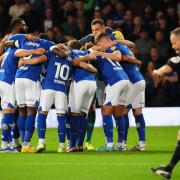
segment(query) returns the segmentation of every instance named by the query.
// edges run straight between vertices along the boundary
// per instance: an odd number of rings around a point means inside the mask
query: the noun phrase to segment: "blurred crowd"
[[[146,106],[180,106],[180,86],[177,80],[176,71],[158,80],[152,77],[152,71],[158,68],[167,62],[169,58],[175,55],[171,48],[169,40],[169,32],[176,27],[180,26],[180,0],[73,0],[75,1],[66,0],[0,0],[0,36],[1,38],[6,34],[10,32],[9,26],[10,22],[13,18],[20,17],[24,19],[29,28],[29,32],[33,33],[37,35],[41,32],[45,32],[51,40],[57,43],[62,43],[75,38],[80,39],[91,32],[90,22],[95,18],[100,18],[104,19],[106,26],[113,28],[115,30],[120,30],[128,40],[135,42],[136,46],[133,50],[134,53],[137,58],[142,61],[142,65],[141,70],[146,80],[147,85],[146,90]]]

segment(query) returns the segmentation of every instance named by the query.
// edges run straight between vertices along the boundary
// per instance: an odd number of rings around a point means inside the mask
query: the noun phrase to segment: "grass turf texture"
[[[47,138],[46,142],[47,146],[47,152],[40,154],[0,154],[0,180],[71,180],[157,180],[162,178],[152,174],[149,169],[150,166],[158,166],[162,164],[166,164],[170,160],[173,149],[174,150],[176,143],[176,139],[178,127],[151,127],[147,129],[147,151],[145,152],[95,152],[69,153],[57,154],[58,145],[57,130],[55,129],[47,129]],[[98,147],[104,144],[104,134],[102,128],[96,128],[93,135],[93,144]],[[136,144],[137,140],[136,128],[130,128],[129,135],[128,146],[131,147]],[[178,164],[173,173],[172,180],[180,180],[180,165]],[[37,141],[37,133],[34,134],[32,145],[36,145]]]

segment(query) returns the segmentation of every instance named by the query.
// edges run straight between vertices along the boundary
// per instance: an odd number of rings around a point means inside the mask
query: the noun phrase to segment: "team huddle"
[[[45,138],[46,130],[46,120],[49,110],[54,106],[57,115],[59,143],[58,152],[74,152],[83,151],[85,137],[87,134],[85,149],[90,150],[95,150],[91,142],[91,138],[95,120],[95,100],[97,99],[101,110],[103,122],[103,127],[106,141],[104,145],[96,149],[96,151],[123,151],[127,150],[127,139],[129,124],[128,113],[131,108],[135,118],[139,139],[139,143],[130,150],[141,151],[146,150],[145,137],[145,121],[142,112],[144,105],[145,97],[145,81],[139,70],[140,61],[135,58],[131,50],[133,43],[125,39],[121,33],[104,26],[103,20],[99,19],[94,19],[91,24],[92,34],[85,37],[80,40],[71,40],[64,44],[56,44],[48,39],[46,35],[42,34],[38,37],[26,33],[27,27],[24,21],[18,18],[11,22],[12,34],[7,35],[1,42],[0,52],[1,50],[0,89],[1,105],[3,112],[3,116],[1,126],[2,131],[1,152],[15,152],[20,151],[24,153],[44,152],[46,148]],[[35,121],[37,118],[38,142],[37,148],[33,148],[30,144],[35,128]],[[113,137],[113,116],[115,120],[118,137],[118,142],[115,143]],[[19,136],[22,143],[22,148],[19,142]],[[65,144],[67,139],[67,147]]]

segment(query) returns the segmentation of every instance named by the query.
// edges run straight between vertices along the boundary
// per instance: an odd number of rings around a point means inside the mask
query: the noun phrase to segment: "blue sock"
[[[21,139],[22,143],[24,141],[25,129],[26,120],[26,116],[23,116],[19,114],[18,121],[18,126]]]
[[[107,141],[107,143],[112,143],[113,141],[113,124],[112,115],[102,115],[103,119],[103,125],[104,131]]]
[[[13,139],[18,139],[20,136],[18,125],[18,113],[13,114],[14,116],[14,127],[12,131],[13,133]]]
[[[1,122],[2,134],[2,141],[7,142],[9,142],[10,132],[9,121],[10,123],[9,119],[8,119],[6,114],[5,113]]]
[[[35,128],[35,121],[36,115],[27,115],[25,127],[25,131],[24,140],[26,142],[30,142],[31,139]]]
[[[125,129],[124,140],[126,143],[128,134],[129,124],[129,119],[128,114],[126,114],[124,115],[125,123]]]
[[[125,121],[124,116],[118,116],[120,117],[115,117],[117,125],[118,135],[118,143],[122,143],[124,139],[125,127]]]
[[[80,125],[79,117],[77,116],[73,116],[73,114],[70,118],[70,134],[71,148],[76,147],[76,143],[78,134],[79,123]]]
[[[65,115],[59,115],[57,116],[58,124],[58,130],[59,142],[61,143],[65,143],[66,128],[65,123]]]
[[[2,141],[8,142],[12,141],[11,129],[12,130],[14,126],[14,114],[10,113],[6,113],[3,115],[3,119],[1,125],[2,123]],[[4,125],[5,129],[3,127]]]
[[[13,135],[12,137],[11,130],[13,129],[9,128],[10,133],[9,134],[9,141],[8,139],[9,143],[12,142]]]
[[[83,146],[83,144],[86,132],[87,126],[87,120],[86,115],[81,116],[79,117],[80,119],[80,124],[78,132],[78,144],[79,146]]]
[[[145,141],[145,122],[143,114],[139,114],[139,115],[133,117],[135,117],[136,125],[139,137],[139,141]]]
[[[38,134],[38,138],[41,139],[45,139],[46,127],[46,121],[47,115],[45,114],[39,113],[37,118],[37,122]]]
[[[68,114],[66,114],[66,132],[67,140],[70,140],[70,118]]]

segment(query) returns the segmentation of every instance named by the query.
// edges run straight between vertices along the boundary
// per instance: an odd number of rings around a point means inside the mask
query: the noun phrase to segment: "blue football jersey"
[[[25,34],[13,34],[15,35],[11,35],[8,37],[8,41],[12,41],[21,39],[22,37],[24,39],[25,38]]]
[[[120,62],[115,62],[107,58],[102,57],[98,56],[100,57],[97,57],[95,61],[95,65],[98,70],[99,75],[101,76],[103,80],[106,85],[112,85],[116,83],[121,80],[128,80],[128,77],[123,69],[119,63]]]
[[[78,82],[82,80],[86,80],[95,81],[95,74],[85,70],[83,68],[75,67],[73,71],[73,79],[77,82]],[[84,56],[90,53],[88,52],[90,51],[83,51],[74,49],[73,51],[72,49],[72,57],[73,59],[79,57]]]
[[[124,62],[120,62],[121,65],[124,70],[128,76],[129,79],[133,84],[139,81],[144,80],[144,79],[138,68],[135,64],[133,64],[126,62],[122,61]],[[130,49],[126,46],[119,43],[117,45],[113,46],[107,50],[109,51],[107,52],[113,53],[113,52],[118,50],[120,51],[122,55],[126,55],[133,56],[133,54]]]
[[[14,83],[15,77],[16,72],[19,58],[15,57],[15,55],[14,54],[17,49],[15,48],[10,48],[5,52],[4,56],[5,55],[1,65],[0,72],[0,80],[5,82],[9,84],[10,84]]]
[[[71,54],[66,58],[62,58],[56,55],[50,51],[48,53],[48,64],[45,78],[44,78],[42,86],[43,89],[50,89],[67,93],[67,87],[68,79],[71,77],[72,73],[72,59]]]
[[[16,47],[19,48],[28,50],[40,48],[44,48],[45,50],[49,50],[49,49],[54,43],[50,41],[42,39],[38,39],[37,41],[29,41],[25,36],[25,35],[20,34],[16,34],[11,37],[11,39],[16,40]],[[39,64],[35,65],[27,65],[19,67],[16,74],[16,78],[25,78],[30,79],[34,81],[39,81],[40,79],[40,75],[42,68],[42,64]],[[26,57],[28,59],[33,58],[39,56],[37,55],[33,55]]]

